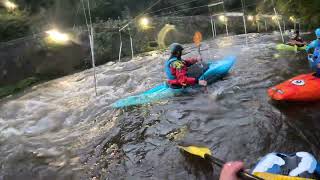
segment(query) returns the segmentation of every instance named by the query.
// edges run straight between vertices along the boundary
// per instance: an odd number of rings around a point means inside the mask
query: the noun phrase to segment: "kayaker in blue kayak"
[[[306,50],[309,55],[313,56],[313,60],[316,68],[316,72],[315,76],[320,78],[320,55],[319,57],[320,53],[320,28],[317,28],[315,32],[317,39],[313,41],[309,44],[307,45]],[[310,50],[313,49],[314,49],[313,54],[310,54]]]
[[[191,86],[198,84],[202,86],[207,86],[207,81],[201,79],[197,79],[197,77],[192,76],[188,73],[189,69],[189,67],[195,64],[200,61],[201,61],[201,58],[196,58],[184,59],[184,61],[181,57],[184,49],[182,45],[178,43],[173,43],[170,47],[171,57],[166,61],[165,66],[165,71],[168,79],[167,82],[171,88],[180,88],[184,87]],[[204,68],[200,71],[205,72]]]
[[[280,175],[290,177],[295,177],[312,178],[319,179],[320,171],[320,166],[314,156],[307,152],[298,152],[291,155],[280,153],[270,153],[263,157],[257,164],[250,172],[251,174],[258,173],[266,173],[274,175]],[[244,164],[241,162],[229,162],[224,165],[220,175],[220,180],[240,180],[237,174],[239,171],[244,170]]]

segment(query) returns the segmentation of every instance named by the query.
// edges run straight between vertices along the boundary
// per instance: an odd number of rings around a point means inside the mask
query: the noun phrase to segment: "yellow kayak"
[[[277,50],[290,51],[302,51],[306,49],[306,46],[298,47],[299,46],[294,46],[283,44],[278,44],[276,47]]]

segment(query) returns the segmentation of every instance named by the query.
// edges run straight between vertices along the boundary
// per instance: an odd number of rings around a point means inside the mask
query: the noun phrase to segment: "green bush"
[[[2,13],[0,11],[0,42],[3,42],[23,37],[29,34],[30,34],[30,25],[29,21],[26,16],[18,14],[14,14]]]
[[[20,81],[17,83],[13,85],[5,86],[0,88],[0,98],[4,97],[9,95],[20,91],[40,81],[40,79],[35,77],[31,77]]]
[[[108,32],[100,32],[95,34],[95,47],[96,63],[98,64],[102,64],[104,63],[106,59],[111,59],[112,51],[112,33]]]

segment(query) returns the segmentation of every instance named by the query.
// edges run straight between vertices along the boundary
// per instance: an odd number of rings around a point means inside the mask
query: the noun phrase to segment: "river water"
[[[248,168],[252,167],[258,159],[267,153],[275,151],[289,153],[300,151],[312,152],[316,157],[320,157],[320,122],[319,103],[276,103],[269,100],[266,93],[266,89],[296,75],[309,72],[305,53],[278,52],[274,48],[279,39],[279,35],[267,34],[250,34],[247,47],[244,35],[218,38],[213,41],[204,41],[202,47],[203,60],[220,59],[225,55],[237,55],[237,62],[229,76],[209,87],[208,92],[176,97],[153,104],[123,109],[112,109],[109,105],[118,99],[144,91],[160,83],[165,79],[163,69],[164,60],[170,55],[166,52],[153,52],[140,56],[129,62],[108,63],[97,68],[98,84],[98,98],[94,92],[92,69],[41,84],[33,87],[19,94],[3,99],[0,105],[0,147],[1,179],[217,179],[220,169],[211,166],[202,160],[182,154],[177,147],[179,144],[188,145],[204,145],[210,148],[215,156],[225,160],[243,160]],[[186,57],[197,56],[197,49],[191,44],[186,46]]]

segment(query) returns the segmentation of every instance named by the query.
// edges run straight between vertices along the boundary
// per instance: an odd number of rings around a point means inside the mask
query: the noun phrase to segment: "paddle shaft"
[[[202,62],[201,48],[201,42],[198,46],[198,52],[200,56],[201,60],[201,62],[202,74],[204,74],[204,68]],[[208,91],[207,86],[204,86],[204,93],[208,93]]]
[[[264,180],[261,178],[251,174],[244,171],[240,171],[239,173],[238,171],[238,175],[241,179],[248,180]],[[219,159],[212,156],[206,154],[205,157],[205,159],[209,160],[211,163],[215,164],[220,167],[222,168],[224,166],[225,162]]]

